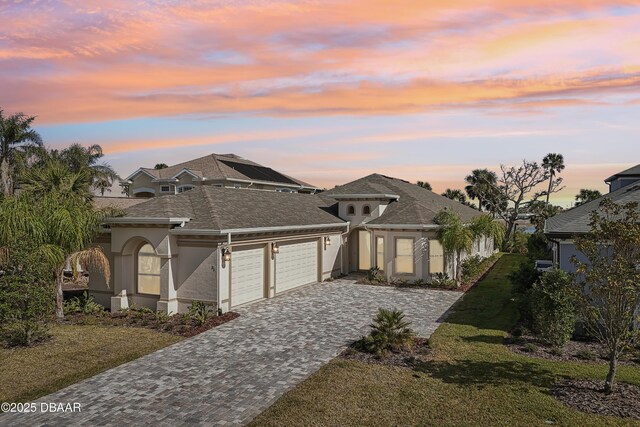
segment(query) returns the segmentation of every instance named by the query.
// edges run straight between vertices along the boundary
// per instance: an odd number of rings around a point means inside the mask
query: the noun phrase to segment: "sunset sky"
[[[162,162],[171,164],[212,153],[235,153],[326,188],[376,171],[411,181],[427,180],[440,192],[447,187],[462,188],[464,176],[472,169],[541,159],[549,151],[565,155],[565,189],[555,200],[566,207],[580,188],[606,189],[603,178],[640,162],[640,1],[576,0],[474,1],[470,0],[166,1],[123,0],[43,1],[0,1],[0,106],[7,114],[20,111],[37,116],[36,127],[51,148],[75,142],[102,145],[109,161],[123,177],[140,167]]]

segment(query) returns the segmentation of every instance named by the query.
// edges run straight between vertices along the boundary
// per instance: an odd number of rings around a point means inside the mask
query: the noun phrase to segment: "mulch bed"
[[[637,419],[640,420],[640,387],[623,383],[616,383],[613,393],[608,394],[603,391],[604,382],[600,382],[587,380],[566,380],[555,385],[551,390],[552,395],[557,399],[566,405],[580,411],[600,415],[604,415]]]
[[[342,352],[338,357],[342,359],[360,361],[365,363],[389,366],[413,367],[418,363],[426,360],[431,351],[429,346],[428,339],[422,338],[416,338],[412,347],[408,349],[396,352],[391,352],[383,357],[379,357],[374,354],[360,351],[356,347],[355,342]]]
[[[191,337],[237,318],[239,314],[235,312],[227,312],[220,316],[212,315],[204,324],[199,325],[186,314],[179,314],[163,317],[158,317],[155,313],[151,312],[135,311],[131,310],[127,312],[120,312],[114,313],[104,312],[104,314],[71,314],[65,316],[65,322],[80,325],[97,325],[135,327],[141,327],[175,335],[187,337]]]
[[[494,261],[487,266],[486,269],[471,279],[466,283],[461,284],[459,287],[448,287],[436,286],[426,282],[422,284],[406,283],[395,281],[388,282],[386,281],[372,281],[363,276],[358,279],[356,283],[374,286],[384,286],[397,288],[442,290],[466,293],[484,278],[499,259],[498,255]]]
[[[609,362],[603,353],[602,347],[596,342],[583,340],[571,340],[561,349],[553,349],[547,346],[539,339],[530,335],[525,335],[516,338],[512,337],[506,338],[504,342],[508,349],[516,353],[528,356],[558,361],[600,363],[605,364]],[[622,365],[640,366],[640,349],[629,351],[623,354],[618,363]]]

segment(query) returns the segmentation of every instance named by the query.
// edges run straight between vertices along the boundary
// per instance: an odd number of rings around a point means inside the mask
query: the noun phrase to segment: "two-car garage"
[[[259,300],[270,294],[270,286],[273,291],[271,295],[281,293],[298,287],[317,282],[319,278],[319,261],[320,251],[318,239],[288,242],[278,242],[278,253],[272,253],[270,244],[263,244],[251,246],[238,246],[233,249],[231,260],[231,305],[236,306]],[[270,270],[275,273],[271,275],[274,283],[269,283]]]

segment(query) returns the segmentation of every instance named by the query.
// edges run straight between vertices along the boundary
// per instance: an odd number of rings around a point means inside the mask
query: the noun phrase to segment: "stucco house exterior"
[[[90,272],[89,290],[99,303],[116,310],[135,304],[170,313],[184,312],[194,300],[205,301],[225,312],[237,306],[272,297],[302,286],[311,285],[329,278],[379,265],[386,275],[412,280],[421,279],[429,282],[432,273],[453,272],[453,258],[446,255],[436,237],[435,215],[443,208],[452,209],[468,221],[481,212],[399,179],[373,174],[326,192],[315,194],[292,193],[249,188],[232,188],[210,185],[199,185],[186,192],[150,198],[125,206],[125,216],[110,219],[99,243],[110,258],[112,278],[108,287],[100,275]],[[471,254],[487,256],[493,253],[493,242],[483,240],[475,243]]]
[[[590,232],[589,222],[591,214],[598,209],[603,198],[608,198],[621,205],[631,202],[640,202],[640,164],[606,179],[605,181],[610,187],[610,192],[597,199],[565,211],[545,221],[544,233],[552,243],[554,264],[564,271],[575,273],[576,267],[571,261],[573,256],[583,262],[587,261],[585,255],[576,249],[574,242],[575,237]]]
[[[288,192],[314,193],[320,189],[309,184],[234,154],[210,154],[206,156],[160,169],[148,168],[139,168],[120,183],[127,194],[131,197],[144,198],[181,193],[203,185],[209,185],[217,187],[247,188]]]

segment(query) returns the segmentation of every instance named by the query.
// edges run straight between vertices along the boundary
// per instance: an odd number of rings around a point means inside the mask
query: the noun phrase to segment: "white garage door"
[[[291,244],[281,244],[279,253],[276,258],[276,267],[275,286],[276,292],[280,292],[317,281],[318,277],[318,243],[315,241]]]
[[[264,247],[248,249],[237,249],[232,252],[231,263],[231,304],[235,306],[257,300],[264,297]]]

